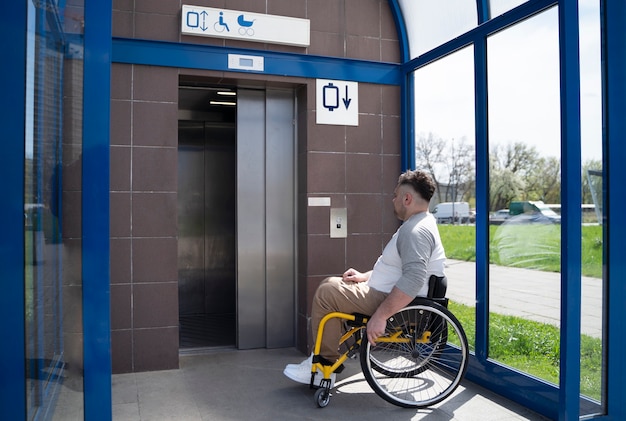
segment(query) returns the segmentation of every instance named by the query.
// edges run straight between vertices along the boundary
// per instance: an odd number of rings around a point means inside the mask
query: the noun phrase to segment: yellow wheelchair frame
[[[429,406],[439,402],[451,394],[459,384],[466,371],[469,353],[466,336],[461,325],[456,318],[447,308],[447,299],[432,299],[418,297],[409,305],[388,319],[387,332],[376,340],[376,346],[371,346],[367,340],[365,330],[369,316],[336,312],[328,313],[320,322],[313,352],[310,388],[317,388],[314,399],[319,407],[328,406],[332,384],[331,375],[339,370],[348,359],[359,353],[362,371],[368,383],[377,394],[392,404],[404,407],[416,408]],[[334,318],[345,320],[346,330],[340,340],[340,348],[346,349],[332,365],[325,365],[320,353],[325,323]],[[319,371],[322,377],[319,384],[315,385],[316,375]],[[348,343],[352,337],[354,342]],[[452,339],[453,344],[447,343]]]

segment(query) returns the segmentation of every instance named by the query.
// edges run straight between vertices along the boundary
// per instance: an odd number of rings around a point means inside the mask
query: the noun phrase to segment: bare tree
[[[474,161],[474,150],[473,145],[468,144],[467,139],[464,137],[457,141],[453,139],[445,140],[431,133],[427,135],[420,135],[416,140],[415,150],[416,166],[429,172],[437,185],[437,202],[457,201],[464,198],[467,202],[474,195],[473,188],[475,182]]]

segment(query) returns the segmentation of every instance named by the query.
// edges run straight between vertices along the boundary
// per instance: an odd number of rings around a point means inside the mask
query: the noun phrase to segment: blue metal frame
[[[582,218],[580,210],[582,204],[580,96],[579,29],[578,0],[559,0],[560,91],[561,95],[561,198],[562,205],[561,234],[561,300],[559,416],[559,420],[579,419],[580,376],[581,290],[581,252]]]
[[[415,155],[404,152],[414,150],[415,146],[414,127],[414,119],[410,118],[414,109],[414,96],[408,93],[413,92],[414,81],[407,73],[402,73],[400,79],[401,121],[400,130],[401,170],[404,171],[415,167]],[[399,5],[398,0],[389,0],[389,6],[395,23],[398,36],[401,63],[407,62],[410,58],[409,45],[406,25]]]
[[[0,419],[23,420],[26,415],[25,341],[24,264],[24,170],[25,152],[24,148],[25,128],[26,44],[27,13],[26,2],[0,2],[0,46],[5,62],[11,65],[0,66],[0,86],[3,93],[1,101],[0,125],[3,131],[3,140],[0,144],[0,179],[4,180],[3,191],[3,203],[0,207],[0,218],[2,229],[2,236],[0,242],[0,278],[2,285],[2,292],[0,296],[0,318],[3,322],[0,328],[0,337],[5,339],[0,349]]]
[[[606,265],[608,284],[608,343],[607,387],[608,413],[611,420],[626,420],[626,404],[624,400],[624,388],[626,384],[626,359],[623,354],[626,347],[626,330],[624,304],[626,300],[626,249],[623,245],[623,240],[626,236],[626,223],[624,223],[623,211],[626,195],[626,185],[623,181],[624,173],[624,158],[626,158],[626,120],[624,116],[626,112],[626,83],[624,79],[626,72],[626,33],[623,26],[626,21],[626,3],[622,1],[604,0],[601,4],[602,13],[603,55],[602,59],[603,89],[604,165],[605,213],[608,222],[605,246],[607,253]]]
[[[477,252],[489,249],[489,168],[488,113],[478,110],[488,110],[487,53],[487,39],[483,38],[480,42],[474,42],[474,51],[475,125],[476,181],[476,251],[476,326],[482,329],[476,329],[475,355],[483,365],[488,359],[489,303],[489,285],[488,281],[489,267],[489,252]]]
[[[265,69],[263,72],[247,71],[242,72],[269,75],[311,78],[322,78],[346,80],[368,83],[399,85],[401,76],[399,66],[396,64],[288,53],[237,48],[230,48],[202,45],[119,38],[113,38],[112,62],[122,63],[235,72],[236,70],[228,68],[228,54],[235,54],[263,56]]]
[[[85,3],[84,66],[82,189],[82,242],[84,377],[84,409],[85,419],[92,421],[112,419],[111,379],[112,369],[111,357],[110,316],[109,186],[110,160],[109,147],[110,115],[111,40],[112,0],[90,0]]]

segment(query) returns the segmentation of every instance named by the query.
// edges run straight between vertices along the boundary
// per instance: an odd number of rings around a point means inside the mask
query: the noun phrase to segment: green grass
[[[559,382],[560,335],[558,327],[513,316],[489,313],[489,357],[503,364],[555,384]],[[561,225],[502,225],[489,227],[489,243],[490,263],[498,265],[534,269],[560,273],[561,237]],[[602,340],[581,334],[581,393],[596,400],[601,400],[602,370]],[[475,227],[464,225],[440,225],[439,229],[448,259],[475,261],[476,256],[475,237]],[[581,251],[581,269],[582,275],[602,279],[603,230],[601,226],[582,226]],[[471,350],[475,341],[475,308],[450,302],[450,309],[460,321],[466,332]]]
[[[503,364],[555,384],[559,383],[559,366],[560,336],[558,328],[547,324],[531,321],[518,317],[490,313],[489,332],[489,357]],[[602,371],[602,340],[581,334],[581,393],[599,401],[601,397]],[[456,303],[450,302],[449,309],[460,321],[466,333],[470,349],[474,350],[475,336],[475,308]]]
[[[560,272],[560,261],[561,225],[533,225],[510,225],[490,226],[490,263],[506,266],[511,266],[555,272]],[[475,241],[475,226],[463,225],[439,225],[439,230],[448,258],[467,261],[475,261],[476,252]],[[602,278],[602,226],[595,225],[591,226],[582,226],[581,269],[584,276]]]

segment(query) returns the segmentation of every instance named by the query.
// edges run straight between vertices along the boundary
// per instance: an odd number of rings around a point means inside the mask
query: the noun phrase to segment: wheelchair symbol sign
[[[316,100],[317,104],[316,111],[316,124],[345,125],[358,126],[358,83],[354,82],[318,79],[316,82]]]

